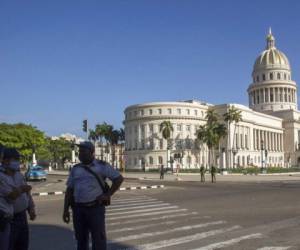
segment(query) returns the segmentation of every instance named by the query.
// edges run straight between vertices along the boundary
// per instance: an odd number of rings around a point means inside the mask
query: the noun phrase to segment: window
[[[152,165],[153,165],[153,157],[151,155],[149,158],[149,164]]]
[[[277,73],[277,79],[280,80],[281,78],[280,73]]]
[[[265,74],[262,75],[263,81],[267,80],[265,78]]]
[[[273,73],[270,73],[269,78],[270,76],[270,80],[273,80]]]
[[[134,111],[134,115],[137,116],[137,111]]]
[[[142,117],[144,114],[144,110],[141,110],[140,113]]]
[[[143,138],[141,141],[141,149],[144,149],[145,147],[145,140]]]
[[[158,162],[159,164],[163,164],[163,157],[161,156],[158,157]]]
[[[136,167],[137,163],[137,158],[134,158],[134,164]]]
[[[186,111],[187,115],[190,115],[190,110],[188,108]]]
[[[286,73],[284,73],[284,80],[286,80],[287,76],[286,78]]]
[[[180,115],[181,113],[181,109],[177,109],[177,114]]]
[[[191,126],[190,125],[186,125],[186,131],[191,131]]]
[[[258,75],[256,79],[258,83],[259,80],[259,76]]]
[[[159,143],[160,149],[163,149],[163,139],[160,139]]]
[[[145,131],[145,125],[142,125],[141,127],[141,131],[144,135]]]
[[[138,132],[138,128],[137,125],[135,125],[134,130],[135,134],[136,133]]]
[[[170,107],[168,110],[168,114],[172,114],[172,109]]]
[[[151,108],[149,111],[149,115],[152,115],[153,114],[153,110]]]
[[[158,114],[162,114],[162,109],[158,109]]]
[[[150,133],[153,133],[153,124],[151,124],[150,123],[149,128]]]
[[[197,116],[198,115],[198,111],[196,110],[194,110],[194,115]]]
[[[182,125],[178,124],[177,127],[177,131],[182,131]]]
[[[149,141],[149,148],[152,149],[154,148],[154,141],[152,137]]]

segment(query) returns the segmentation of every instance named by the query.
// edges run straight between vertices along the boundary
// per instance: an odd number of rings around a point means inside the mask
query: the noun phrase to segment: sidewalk
[[[265,174],[251,175],[235,174],[231,174],[223,175],[217,174],[217,181],[232,182],[251,182],[274,181],[300,181],[300,172],[290,172],[292,173],[287,173]],[[169,181],[200,181],[200,174],[194,173],[181,173],[177,178],[176,174],[165,174],[164,180]],[[126,172],[121,174],[128,179],[136,179],[140,180],[159,181],[159,173],[152,173]],[[68,171],[56,171],[54,170],[48,173],[50,175],[59,175],[66,176],[69,174]],[[210,173],[205,175],[207,181],[210,180]]]

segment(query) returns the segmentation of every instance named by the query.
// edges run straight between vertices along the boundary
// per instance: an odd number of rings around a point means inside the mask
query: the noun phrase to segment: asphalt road
[[[170,249],[174,250],[215,249],[269,250],[300,249],[300,198],[299,194],[300,186],[300,181],[244,182],[224,182],[215,184],[194,182],[155,181],[155,184],[163,184],[167,187],[163,189],[124,191],[115,195],[112,206],[107,209],[107,233],[109,241],[109,249],[148,249]],[[75,241],[73,235],[72,225],[63,224],[61,218],[63,202],[63,196],[35,197],[38,213],[38,219],[30,225],[31,229],[31,245],[30,249],[35,250],[67,250],[75,249]],[[140,181],[140,185],[150,182]],[[56,179],[50,179],[55,183]]]

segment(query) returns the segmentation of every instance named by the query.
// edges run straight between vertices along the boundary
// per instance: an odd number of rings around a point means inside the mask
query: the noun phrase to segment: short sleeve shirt
[[[11,191],[12,193],[12,188],[9,184],[10,180],[8,179],[11,178],[4,173],[2,168],[0,165],[0,210],[4,212],[5,213],[12,215],[13,213],[13,206],[12,202],[10,202],[5,198]]]
[[[66,184],[68,188],[72,188],[74,191],[74,196],[75,202],[83,203],[88,202],[94,201],[99,196],[104,193],[103,192],[95,176],[90,173],[78,164],[77,166],[73,167],[71,171]],[[101,163],[96,160],[95,159],[91,165],[89,166],[92,171],[101,176],[104,180],[107,178],[113,181],[120,176],[120,173],[116,170],[110,165]]]

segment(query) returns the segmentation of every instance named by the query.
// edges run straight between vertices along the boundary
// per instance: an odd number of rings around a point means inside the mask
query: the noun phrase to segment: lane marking
[[[137,246],[135,249],[142,250],[151,250],[158,249],[166,247],[178,245],[191,242],[194,241],[200,240],[206,238],[220,234],[221,234],[235,230],[239,229],[242,227],[240,226],[232,226],[234,227],[220,229],[199,233],[187,236],[174,238],[172,239],[165,240],[159,241],[153,243],[149,243]],[[126,250],[129,250],[133,248],[131,248],[126,248]],[[110,242],[111,245],[114,242]],[[124,248],[121,249],[125,250]]]
[[[265,247],[257,249],[258,250],[285,250],[291,248],[291,246],[287,246],[289,247]]]
[[[244,240],[260,238],[264,237],[263,236],[263,235],[259,233],[255,234],[253,234],[247,235],[232,239],[225,241],[212,244],[198,248],[192,250],[209,250],[220,249],[226,247],[231,246],[240,242]]]
[[[163,210],[168,209],[178,208],[178,206],[165,206],[167,207],[153,208],[149,209],[135,210],[123,212],[109,213],[107,213],[107,216],[112,216],[119,215],[136,213],[147,212],[159,210]],[[170,210],[169,212],[171,212]]]
[[[122,222],[117,222],[109,223],[108,226],[112,226],[128,224],[133,224],[141,222],[146,222],[150,221],[163,220],[173,218],[183,217],[187,216],[196,215],[199,213],[197,212],[192,212],[190,213],[176,214],[160,216],[160,217],[151,218],[147,218],[131,220]]]
[[[148,202],[141,202],[137,203],[125,204],[115,205],[111,205],[107,208],[123,207],[129,207],[137,205],[137,206],[140,205],[156,204],[159,204],[164,202],[162,201],[152,201]]]
[[[164,222],[151,224],[143,225],[132,227],[121,228],[113,230],[108,230],[108,233],[114,233],[133,231],[147,228],[160,225],[171,225],[176,223],[176,221],[166,221]]]
[[[126,210],[137,209],[142,208],[157,207],[169,206],[172,204],[168,203],[160,203],[158,204],[144,205],[129,207],[124,207],[118,208],[108,209],[107,211],[111,212],[116,211]]]
[[[176,209],[178,210],[167,211],[163,211],[147,213],[142,213],[130,215],[120,216],[115,217],[107,218],[107,220],[114,220],[125,219],[137,217],[148,216],[156,215],[160,214],[173,213],[187,211],[187,209]]]
[[[112,200],[113,202],[118,201],[130,201],[135,200],[150,199],[148,198],[152,199],[150,197],[144,196],[137,196],[139,197],[132,198],[128,198],[116,199],[118,198],[114,199],[114,197]]]
[[[117,204],[115,205],[120,204],[128,204],[136,202],[142,202],[153,201],[157,201],[157,199],[139,199],[139,200],[123,201],[116,201],[112,200],[112,205]]]
[[[203,223],[199,224],[190,226],[191,225],[187,226],[178,227],[162,231],[158,231],[146,233],[136,234],[126,236],[113,239],[117,242],[122,242],[131,240],[135,240],[160,235],[168,234],[176,232],[187,231],[199,228],[209,227],[209,226],[225,224],[227,222],[225,221],[216,221],[214,222]]]

